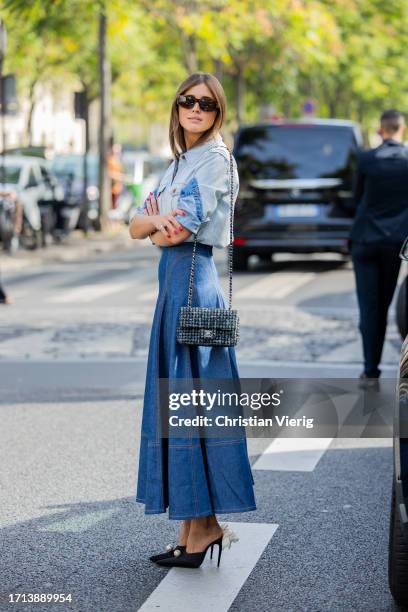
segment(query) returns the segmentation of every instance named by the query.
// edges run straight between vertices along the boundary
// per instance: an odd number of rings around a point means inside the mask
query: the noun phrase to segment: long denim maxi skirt
[[[211,379],[239,378],[234,347],[190,346],[179,344],[176,339],[176,329],[180,306],[187,305],[189,276],[191,267],[193,242],[185,242],[171,247],[162,247],[158,271],[159,291],[151,330],[145,387],[136,501],[145,503],[145,514],[164,513],[168,507],[170,519],[189,519],[220,513],[233,513],[256,510],[253,488],[254,482],[249,461],[245,433],[232,439],[193,436],[187,440],[161,437],[159,411],[159,393],[158,378]],[[212,246],[197,242],[195,273],[192,306],[221,307],[227,306],[213,258]]]

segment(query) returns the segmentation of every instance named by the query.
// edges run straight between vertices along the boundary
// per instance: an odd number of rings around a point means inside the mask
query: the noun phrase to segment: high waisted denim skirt
[[[230,439],[194,437],[179,439],[175,437],[161,437],[159,411],[159,378],[208,379],[239,378],[234,347],[190,346],[179,344],[176,338],[176,329],[180,307],[187,305],[189,276],[191,267],[193,242],[184,242],[176,246],[162,248],[158,271],[159,290],[150,337],[145,387],[136,501],[145,503],[145,514],[164,513],[168,507],[170,519],[188,519],[220,513],[233,513],[256,510],[253,488],[254,482],[249,461],[245,433]],[[212,246],[197,242],[195,275],[192,306],[221,307],[227,306],[213,258]]]

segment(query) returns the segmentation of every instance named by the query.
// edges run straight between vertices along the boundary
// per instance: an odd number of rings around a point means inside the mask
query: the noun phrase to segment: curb
[[[67,242],[61,245],[53,245],[33,251],[22,250],[11,256],[5,254],[0,260],[0,272],[12,272],[22,270],[29,267],[46,265],[50,263],[59,263],[79,261],[87,257],[110,252],[117,250],[126,251],[141,247],[149,242],[131,240],[127,228],[121,228],[121,230],[111,235],[101,235],[91,234],[87,237],[83,236],[80,232],[74,234],[69,238]]]

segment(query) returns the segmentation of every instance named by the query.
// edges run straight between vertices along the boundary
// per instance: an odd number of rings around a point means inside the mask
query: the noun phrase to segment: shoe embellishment
[[[222,548],[222,549],[231,548],[231,544],[240,540],[236,533],[229,529],[228,524],[222,524],[221,527],[223,531]]]
[[[179,549],[175,549],[173,553],[173,554],[175,557],[179,557],[181,555],[181,551]]]
[[[167,544],[166,546],[166,550],[170,552],[171,551],[173,550],[173,546],[171,544]]]

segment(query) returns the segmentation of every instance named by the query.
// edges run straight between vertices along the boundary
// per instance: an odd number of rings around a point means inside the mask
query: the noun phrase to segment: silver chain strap
[[[229,272],[229,304],[228,309],[231,310],[232,302],[232,278],[233,256],[233,214],[234,210],[233,195],[233,160],[231,151],[226,147],[229,153],[230,165],[230,241],[228,246],[229,252],[228,264]],[[193,283],[195,271],[195,262],[197,238],[197,234],[195,234],[192,256],[192,260],[189,283],[188,296],[188,307],[192,306]]]

